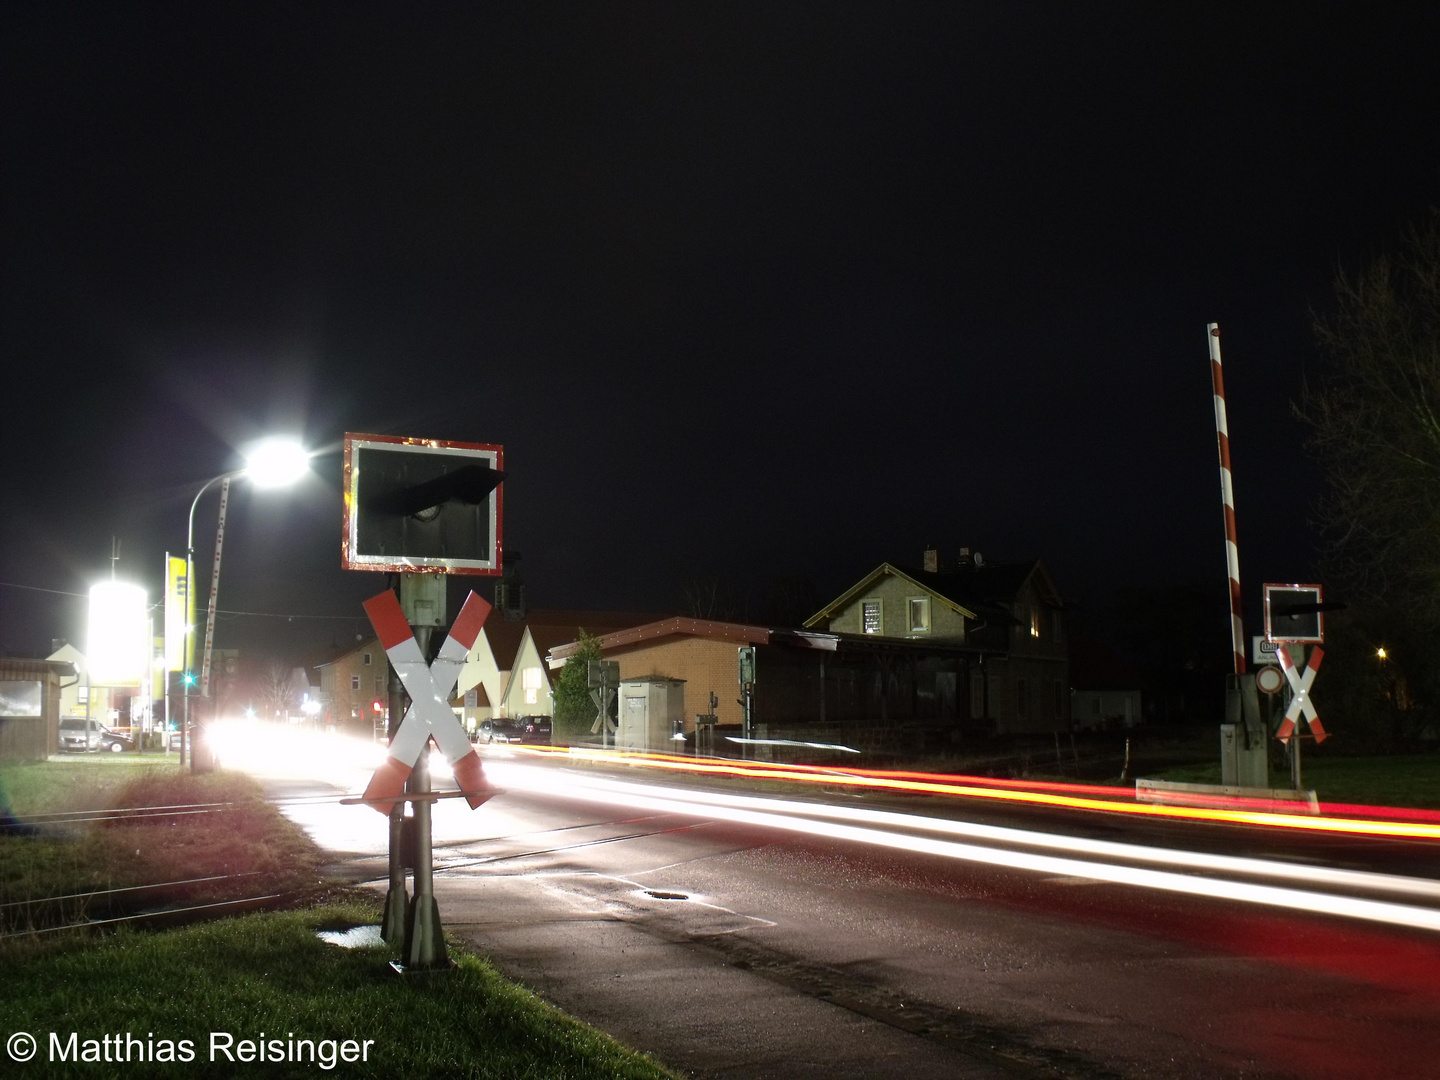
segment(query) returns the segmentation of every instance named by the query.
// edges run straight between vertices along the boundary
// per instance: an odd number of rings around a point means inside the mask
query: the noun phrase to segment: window
[[[1062,622],[1058,611],[1053,613],[1052,612],[1051,623],[1052,640],[1057,643],[1061,642],[1062,638]]]
[[[882,630],[882,615],[881,600],[877,598],[862,601],[862,631],[866,634],[880,634]]]
[[[909,629],[911,633],[921,633],[930,631],[930,601],[928,597],[913,597],[908,600],[909,620]]]
[[[350,685],[350,690],[357,692],[360,690],[360,677],[357,673],[351,676]]]
[[[372,655],[369,651],[362,654],[362,664],[369,667],[372,663]]]
[[[1037,639],[1041,637],[1042,627],[1042,617],[1040,609],[1033,606],[1030,610],[1030,636]]]
[[[1016,679],[1016,707],[1017,717],[1022,718],[1026,718],[1028,714],[1027,689],[1025,679]]]
[[[522,687],[524,691],[524,699],[526,704],[537,704],[539,691],[541,687],[542,673],[538,667],[528,667],[522,671]]]

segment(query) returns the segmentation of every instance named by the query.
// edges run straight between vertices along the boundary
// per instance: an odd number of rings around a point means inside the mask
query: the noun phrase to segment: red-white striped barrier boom
[[[1211,323],[1207,325],[1210,354],[1217,438],[1219,452],[1227,563],[1229,582],[1232,640],[1236,675],[1246,671],[1242,609],[1230,449],[1229,444],[1218,324]]]

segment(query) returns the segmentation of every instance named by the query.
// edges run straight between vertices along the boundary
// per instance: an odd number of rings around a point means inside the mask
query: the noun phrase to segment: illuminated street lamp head
[[[291,485],[307,474],[310,455],[297,440],[285,438],[271,438],[258,443],[247,456],[244,474],[259,488],[277,488]]]
[[[1383,660],[1387,659],[1387,653],[1385,647],[1381,647],[1377,649],[1376,655],[1378,659]]]

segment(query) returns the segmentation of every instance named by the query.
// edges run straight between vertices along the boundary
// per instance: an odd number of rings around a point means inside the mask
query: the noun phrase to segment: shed
[[[649,752],[662,752],[673,748],[675,733],[683,731],[685,715],[685,680],[659,675],[647,675],[622,680],[619,685],[619,711],[616,744],[619,749]]]
[[[0,761],[42,760],[59,749],[58,732],[61,679],[76,679],[76,669],[71,662],[33,659],[0,657]]]

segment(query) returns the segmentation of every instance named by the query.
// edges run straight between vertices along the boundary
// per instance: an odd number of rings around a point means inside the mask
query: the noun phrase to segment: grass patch
[[[1302,753],[1302,780],[1306,788],[1315,790],[1320,801],[1434,809],[1440,808],[1440,755],[1420,755],[1377,757],[1331,757],[1307,745]],[[1173,768],[1154,775],[1155,779],[1182,782],[1220,784],[1220,765],[1216,763]],[[1289,773],[1271,771],[1271,785],[1289,788]]]
[[[63,806],[63,810],[172,806],[212,803],[230,804],[221,812],[168,814],[144,819],[40,823],[34,835],[0,835],[0,931],[12,933],[163,908],[215,902],[270,893],[297,893],[316,888],[324,856],[301,830],[265,800],[256,781],[237,773],[192,774],[173,767],[111,767],[48,762],[7,771],[4,780],[18,772],[28,805]],[[170,882],[190,883],[117,894],[110,890]],[[225,879],[198,883],[192,879],[211,877]]]
[[[325,1075],[314,1063],[210,1061],[210,1032],[227,1032],[239,1039],[279,1038],[374,1040],[367,1061],[337,1066],[346,1076],[492,1078],[665,1078],[672,1074],[504,979],[486,962],[452,945],[458,968],[446,974],[403,980],[388,969],[389,948],[343,949],[318,941],[314,930],[378,922],[375,904],[353,902],[299,911],[246,916],[160,933],[123,933],[98,943],[33,945],[7,957],[0,989],[0,1008],[11,1031],[29,1031],[41,1039],[40,1053],[25,1069],[26,1076],[95,1075],[96,1065],[47,1062],[49,1032],[78,1033],[77,1043],[118,1033],[194,1042],[194,1062],[111,1065],[105,1072],[129,1071],[138,1076],[232,1076],[243,1073],[280,1077]]]
[[[103,808],[117,804],[111,801],[118,790],[137,777],[145,774],[180,775],[176,756],[124,754],[76,754],[45,761],[0,765],[0,809],[9,800],[12,813],[21,818],[31,815]]]

